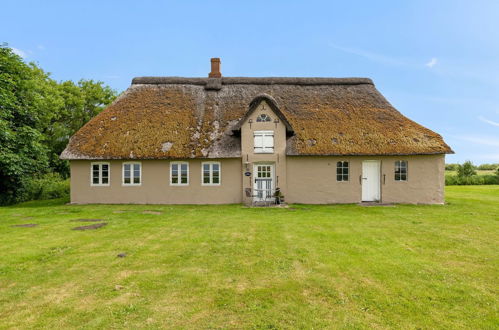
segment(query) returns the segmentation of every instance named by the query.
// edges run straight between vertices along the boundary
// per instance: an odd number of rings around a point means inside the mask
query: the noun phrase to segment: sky
[[[477,164],[499,162],[499,1],[419,0],[395,1],[292,1],[126,1],[49,1],[0,0],[0,43],[4,41],[28,62],[34,61],[57,80],[93,79],[101,81],[120,92],[128,88],[134,76],[171,76],[206,77],[210,69],[210,57],[221,57],[223,76],[369,77],[392,105],[409,118],[441,134],[456,153],[445,158],[448,163],[470,160]]]

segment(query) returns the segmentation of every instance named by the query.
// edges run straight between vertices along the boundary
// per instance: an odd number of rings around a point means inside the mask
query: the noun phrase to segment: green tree
[[[457,169],[457,175],[462,178],[465,177],[470,177],[477,174],[475,170],[475,166],[473,165],[471,161],[467,161],[462,164],[463,165],[460,164]]]
[[[1,44],[0,49],[0,204],[12,202],[17,200],[19,191],[34,177],[50,172],[56,172],[67,178],[69,174],[68,162],[60,160],[59,156],[70,138],[76,131],[115,99],[117,93],[102,83],[91,80],[81,80],[76,84],[71,81],[57,82],[49,77],[51,76],[33,63],[26,63],[5,44]]]
[[[40,103],[35,82],[39,73],[31,66],[24,63],[19,56],[13,53],[11,49],[2,44],[0,48],[0,203],[6,203],[14,200],[18,189],[35,173],[46,171],[48,166],[47,149],[43,142],[43,136],[38,129],[47,114],[39,110]]]

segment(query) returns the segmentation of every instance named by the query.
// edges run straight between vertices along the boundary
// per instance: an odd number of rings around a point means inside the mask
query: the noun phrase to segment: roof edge
[[[219,80],[222,85],[232,85],[237,84],[250,85],[273,85],[277,84],[288,85],[360,85],[365,84],[374,85],[373,81],[368,78],[336,78],[314,77],[233,77],[211,78],[199,78],[177,77],[136,77],[132,79],[132,85],[143,84],[154,84],[158,85],[163,84],[179,84],[202,85],[206,85],[214,79]]]

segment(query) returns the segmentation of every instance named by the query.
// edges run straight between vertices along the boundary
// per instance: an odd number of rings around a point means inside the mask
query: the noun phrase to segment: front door
[[[380,200],[380,161],[363,161],[362,166],[362,201],[371,202]]]
[[[254,169],[254,197],[254,201],[271,201],[274,195],[273,191],[274,189],[273,185],[274,169],[274,164],[255,164]]]

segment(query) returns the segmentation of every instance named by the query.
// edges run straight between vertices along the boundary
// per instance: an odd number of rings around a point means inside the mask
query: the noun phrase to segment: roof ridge
[[[197,78],[170,76],[166,76],[164,77],[135,77],[132,81],[132,85],[141,84],[181,84],[204,85],[215,81],[224,85],[240,84],[253,85],[308,85],[356,85],[367,84],[374,85],[373,81],[368,78],[359,78],[355,77],[349,78],[306,77],[233,77],[211,78]]]

